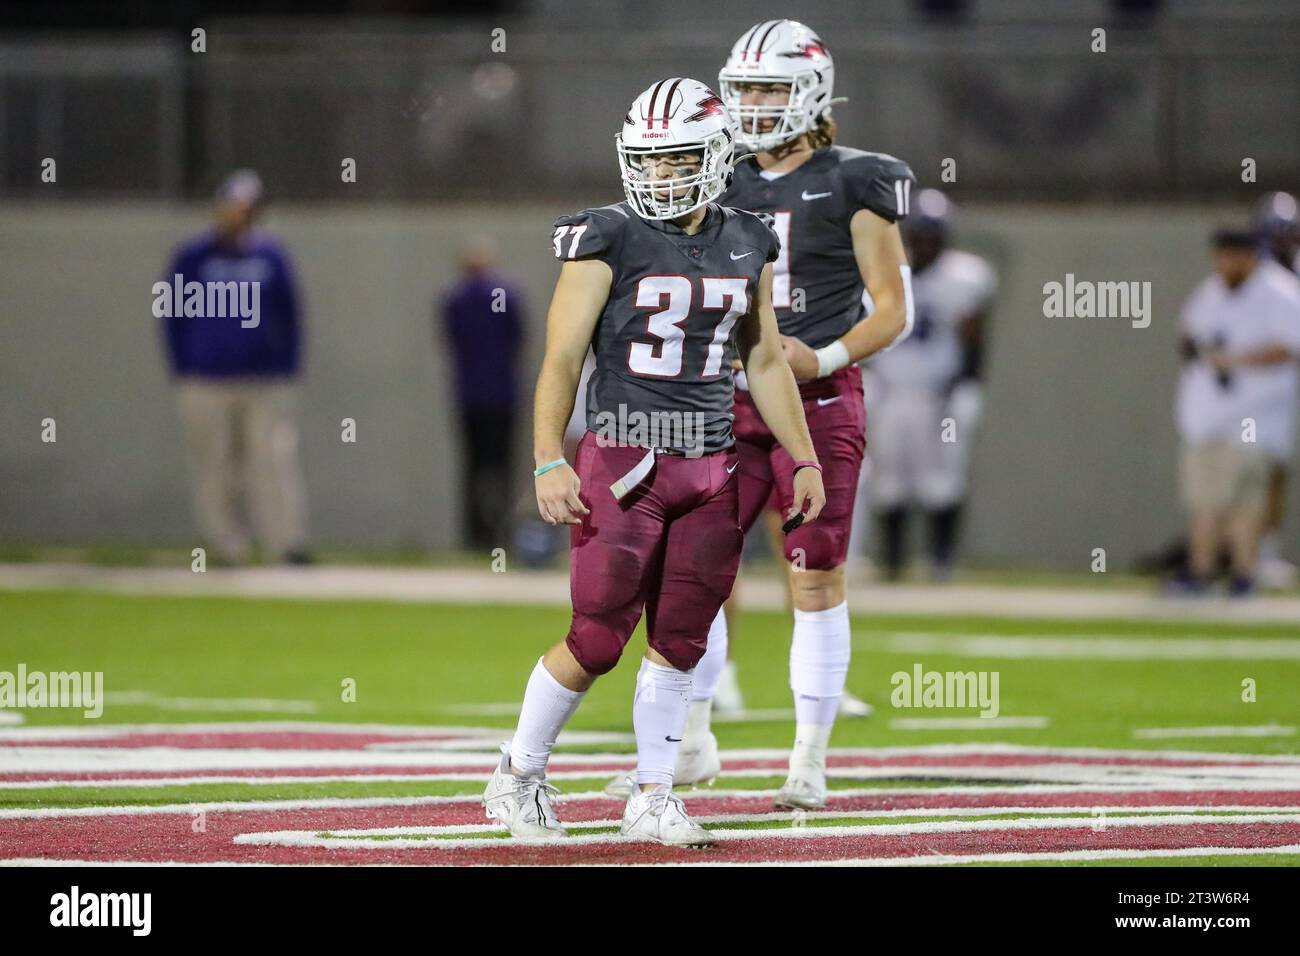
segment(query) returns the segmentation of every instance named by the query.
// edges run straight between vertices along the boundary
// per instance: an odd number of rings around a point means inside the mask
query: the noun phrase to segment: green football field
[[[78,591],[0,592],[0,672],[102,672],[107,703],[98,721],[71,709],[26,708],[19,723],[2,723],[0,806],[11,809],[173,806],[314,800],[417,800],[479,794],[486,772],[422,773],[407,779],[349,769],[316,782],[275,767],[274,747],[315,751],[320,744],[250,738],[246,767],[236,746],[201,739],[230,725],[252,728],[354,725],[397,727],[389,736],[428,727],[464,728],[469,739],[448,745],[487,768],[492,745],[508,736],[517,703],[534,660],[568,630],[568,611],[560,607],[506,607],[273,599],[120,596]],[[1136,751],[1268,755],[1252,773],[1278,774],[1271,784],[1242,778],[1242,792],[1275,794],[1260,811],[1289,826],[1300,799],[1300,744],[1300,661],[1298,629],[1289,626],[1145,621],[875,616],[857,613],[849,688],[877,707],[872,718],[840,720],[831,743],[868,769],[832,771],[832,789],[845,794],[960,793],[970,787],[1110,786],[1119,779],[1064,768],[1076,754],[1089,754],[1113,775]],[[777,757],[792,735],[787,669],[789,618],[779,612],[744,612],[732,643],[749,715],[714,724],[721,749]],[[619,667],[596,684],[569,727],[579,736],[555,757],[629,763],[633,678],[645,638],[639,630]],[[923,671],[998,673],[999,719],[933,728],[916,721],[978,717],[979,708],[895,707],[891,677]],[[1124,864],[1170,862],[1300,863],[1297,852],[1250,853],[1251,848],[1300,845],[1275,833],[1234,843],[1219,833],[1208,846],[1231,846],[1236,856],[1120,857]],[[846,804],[843,811],[794,824],[862,836],[893,817]],[[766,792],[782,782],[779,762],[729,777],[724,759],[718,792]],[[595,793],[611,775],[604,767],[587,775],[571,771],[560,785],[568,793]],[[1189,802],[1185,812],[1209,817],[1238,783],[1204,785],[1219,796]],[[143,735],[106,755],[93,735],[117,725]],[[1164,769],[1139,766],[1127,792],[1164,791]],[[722,812],[718,828],[790,828],[790,820],[733,818]],[[1018,776],[1004,765],[1008,753],[1050,764],[1039,777]],[[907,818],[933,824],[968,818],[943,803]],[[49,725],[66,725],[73,738],[33,748],[30,736]],[[392,833],[361,835],[365,846],[416,839],[398,824]],[[206,746],[220,747],[221,764],[211,771],[192,755]],[[1023,811],[993,807],[982,812],[985,823],[1024,817]],[[347,828],[312,823],[307,830],[348,843]],[[115,774],[125,747],[147,763]],[[2,857],[46,856],[39,840]],[[930,763],[931,755],[962,763],[951,776]],[[119,858],[133,858],[130,833],[117,835]],[[1098,811],[1083,804],[1060,814],[1091,819]],[[1182,788],[1196,785],[1198,771],[1176,770]],[[875,752],[899,757],[887,770],[872,763]],[[191,736],[180,742],[157,725],[171,725]],[[464,837],[464,823],[453,823],[444,838]],[[388,738],[347,752],[396,746]],[[73,853],[50,836],[53,856]],[[1151,813],[1171,812],[1153,796]],[[1255,833],[1245,819],[1234,830]],[[358,817],[360,829],[379,824]]]

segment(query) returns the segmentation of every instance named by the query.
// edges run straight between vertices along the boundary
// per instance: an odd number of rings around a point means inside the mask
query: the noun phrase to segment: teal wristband
[[[564,457],[556,460],[539,467],[534,470],[533,474],[535,478],[562,465],[568,464]]]

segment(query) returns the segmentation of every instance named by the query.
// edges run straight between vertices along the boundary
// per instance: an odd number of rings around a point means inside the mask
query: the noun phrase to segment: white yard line
[[[985,853],[965,855],[930,854],[907,857],[863,857],[834,860],[780,861],[780,866],[851,867],[942,866],[984,863],[1003,864],[1037,862],[1077,863],[1095,861],[1111,861],[1209,856],[1284,855],[1300,855],[1300,844],[1252,848],[1212,846],[1168,849],[1118,849],[1035,852]],[[773,861],[738,862],[717,862],[703,860],[666,863],[626,863],[619,866],[653,867],[658,866],[750,867],[774,865]]]
[[[238,733],[310,732],[342,735],[359,734],[420,737],[442,736],[483,737],[483,753],[495,754],[503,729],[483,727],[298,721],[113,724],[90,726],[85,721],[76,724],[25,727],[0,731],[0,741],[57,740],[90,741],[136,735],[165,733],[180,736]],[[1201,763],[1274,763],[1300,767],[1300,754],[1261,754],[1184,750],[1125,748],[1070,747],[1001,742],[965,742],[896,746],[831,748],[830,757],[871,757],[883,759],[922,756],[954,757],[992,755],[1014,755],[1070,758],[1130,759],[1139,761],[1174,760]],[[736,760],[789,758],[788,748],[738,748],[724,751],[723,757]],[[631,754],[558,754],[556,759],[577,760],[633,759]],[[624,741],[628,734],[583,731],[583,742]]]
[[[1009,805],[971,808],[922,808],[847,812],[830,810],[797,812],[788,810],[763,813],[746,813],[695,815],[691,818],[702,825],[790,821],[824,821],[845,819],[935,817],[974,818],[1003,815],[1060,816],[1074,815],[1076,819],[1087,825],[1103,827],[1112,814],[1148,814],[1160,816],[1192,814],[1211,817],[1216,814],[1300,814],[1300,806],[1261,807],[1257,805],[1241,805],[1206,807],[1190,807],[1186,805],[1154,806],[1145,805],[1092,807],[1078,806],[1055,806],[1049,807]],[[327,830],[333,838],[340,840],[395,836],[400,834],[445,837],[480,834],[500,834],[504,829],[499,823],[435,826],[403,826]],[[570,831],[617,827],[621,821],[619,817],[604,820],[565,822],[564,827]],[[839,827],[823,827],[823,833],[838,833]],[[322,830],[283,831],[317,834]]]
[[[1027,831],[1054,829],[1092,829],[1100,821],[1085,817],[1045,817],[1041,819],[1013,820],[929,821],[912,823],[856,825],[830,828],[794,826],[782,829],[759,829],[715,828],[710,831],[719,841],[824,839],[866,836],[893,836],[946,833]],[[501,838],[395,839],[336,839],[317,836],[318,831],[271,831],[236,835],[232,842],[237,844],[362,849],[396,849],[435,848],[442,850],[481,848],[501,844]],[[1204,815],[1182,812],[1174,814],[1143,816],[1105,816],[1104,828],[1183,826],[1205,823]],[[1216,818],[1215,824],[1242,826],[1263,823],[1300,823],[1300,814],[1289,813],[1269,814],[1252,813]],[[541,845],[577,846],[624,842],[625,838],[616,833],[585,836],[571,836],[536,842]]]
[[[569,599],[568,573],[515,571],[502,575],[490,570],[329,566],[298,568],[213,569],[201,574],[190,571],[188,562],[177,568],[128,568],[56,563],[0,564],[0,590],[35,590],[72,588],[114,593],[158,595],[260,597],[326,600],[376,599],[396,602],[568,606]],[[1079,619],[1126,618],[1290,623],[1300,619],[1300,598],[1262,596],[1246,601],[1217,600],[1179,601],[1157,597],[1153,592],[1079,588],[955,585],[951,586],[851,584],[848,593],[849,606],[881,615],[1054,617]],[[746,607],[767,610],[785,610],[782,588],[741,586]]]
[[[1031,782],[1019,785],[959,785],[931,787],[875,787],[832,789],[829,798],[832,802],[866,797],[967,796],[1001,796],[1013,801],[1030,794],[1066,795],[1082,793],[1137,794],[1153,791],[1198,792],[1213,790],[1247,793],[1267,793],[1300,789],[1295,784],[1280,786],[1272,782],[1250,780],[1208,781],[1204,778],[1151,781],[1132,777],[1117,781],[1055,784]],[[80,807],[33,807],[0,809],[0,820],[66,817],[129,816],[231,812],[283,810],[338,809],[481,803],[481,793],[472,793],[442,796],[309,798],[278,800],[211,801],[165,804],[99,805]],[[775,798],[776,789],[703,788],[679,791],[687,803],[696,799]],[[600,790],[561,794],[558,803],[616,800]]]
[[[835,749],[831,758],[876,758],[884,764],[831,767],[831,776],[852,779],[875,779],[903,777],[1005,779],[1033,781],[1103,782],[1124,779],[1158,782],[1187,777],[1230,783],[1245,778],[1293,782],[1300,778],[1300,758],[1291,756],[1016,746],[1002,743],[908,747]],[[52,774],[209,771],[205,776],[224,778],[222,771],[261,769],[279,771],[277,777],[307,777],[292,772],[304,769],[373,769],[376,776],[403,779],[460,780],[488,772],[499,759],[494,746],[500,734],[492,731],[471,750],[458,751],[433,741],[422,741],[417,749],[343,748],[336,749],[55,746],[0,747],[0,774]],[[553,775],[562,780],[619,772],[634,763],[631,754],[557,754],[555,761],[574,768]],[[117,737],[110,726],[96,729],[33,727],[0,732],[0,740],[73,740],[89,742]],[[1050,762],[997,766],[990,763],[961,765],[890,762],[899,758],[996,756],[1000,754],[1038,756]],[[116,730],[128,733],[173,730],[182,736],[194,732],[228,732],[241,725],[193,725],[148,725]],[[789,756],[784,748],[724,751],[723,761],[763,760],[782,761]],[[754,768],[729,771],[726,776],[766,776],[780,773],[779,769]],[[391,767],[432,768],[421,777],[385,773]],[[1079,763],[1085,757],[1134,760],[1134,764]],[[98,782],[50,781],[50,785],[95,786]],[[1190,766],[1162,766],[1153,762],[1160,759],[1177,760]],[[471,767],[470,772],[439,772],[438,768]],[[119,784],[123,786],[151,786],[146,779]],[[239,778],[236,782],[258,783],[258,778]],[[328,776],[355,778],[351,773]]]
[[[890,728],[897,730],[984,730],[1007,729],[1044,729],[1050,724],[1049,718],[1043,716],[977,717],[941,717],[895,718],[890,720]]]
[[[164,710],[221,712],[286,713],[312,714],[318,712],[318,704],[312,701],[265,698],[219,698],[163,697],[149,691],[131,691],[109,692],[104,695],[106,705],[146,706]]]
[[[1296,734],[1296,726],[1266,725],[1233,725],[1173,728],[1140,728],[1133,731],[1134,738],[1142,739],[1191,738],[1220,737],[1271,737],[1292,736]]]
[[[356,750],[229,749],[22,747],[0,749],[0,772],[18,774],[43,773],[47,774],[206,771],[265,768],[288,771],[310,768],[382,768],[420,766],[471,767],[463,770],[428,773],[425,779],[450,781],[475,780],[486,775],[498,760],[491,755],[427,753],[416,759],[409,754]],[[1125,765],[1073,762],[1065,755],[1057,762],[1008,765],[891,764],[856,767],[830,767],[831,778],[862,780],[895,779],[991,779],[1028,782],[1077,783],[1136,782],[1154,786],[1177,780],[1197,780],[1204,788],[1249,783],[1300,786],[1300,765],[1280,764],[1249,766],[1210,762],[1192,766]],[[549,776],[558,781],[613,775],[626,770],[632,763],[630,756],[605,754],[567,756],[564,761],[592,768],[557,771]],[[724,771],[724,777],[742,778],[781,776],[781,768],[747,768]],[[260,780],[251,776],[238,781],[255,786]],[[146,779],[121,785],[151,786]]]
[[[413,738],[408,741],[366,743],[366,749],[455,750],[466,749],[493,750],[511,735],[509,729],[450,725],[399,725],[296,721],[276,722],[234,722],[119,724],[89,724],[46,726],[28,726],[12,730],[0,729],[0,743],[38,740],[53,741],[107,741],[138,735],[200,736],[214,734],[248,734],[305,733],[346,736],[370,735]],[[565,730],[560,735],[557,742],[563,746],[626,744],[636,742],[633,734],[618,732]]]
[[[1288,638],[1170,638],[1120,637],[1104,634],[1080,635],[1035,634],[1031,635],[961,634],[899,631],[884,636],[891,652],[1002,659],[1014,658],[1145,660],[1300,660],[1300,640]],[[878,636],[859,636],[855,643],[862,648],[879,648]]]
[[[1256,855],[1300,855],[1300,844],[1251,848],[1213,846],[1170,849],[1118,849],[1058,851],[1038,853],[1019,852],[960,855],[931,854],[909,857],[872,857],[831,860],[780,861],[782,867],[869,867],[938,866],[985,863],[1078,862],[1200,857],[1226,857]],[[255,862],[102,860],[16,857],[0,859],[0,866],[19,867],[198,867],[328,867],[340,865],[326,862],[280,864]],[[734,862],[719,862],[703,859],[658,863],[622,862],[616,865],[620,867],[772,867],[774,861]],[[422,864],[361,864],[368,867],[426,866]],[[615,864],[577,864],[586,867],[607,867]]]

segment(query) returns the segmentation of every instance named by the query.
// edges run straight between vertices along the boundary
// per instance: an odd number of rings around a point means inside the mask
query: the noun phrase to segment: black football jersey
[[[838,146],[822,148],[800,167],[775,179],[766,179],[753,157],[738,164],[732,183],[720,200],[722,204],[769,215],[781,243],[781,253],[774,266],[773,301],[781,332],[797,338],[814,348],[824,347],[842,336],[864,316],[863,283],[853,252],[850,222],[857,210],[867,209],[893,223],[907,216],[915,179],[908,165],[895,157]]]
[[[623,202],[558,218],[551,239],[558,259],[601,259],[612,268],[611,291],[592,338],[596,366],[587,387],[587,429],[625,444],[670,448],[694,454],[711,453],[733,445],[732,428],[734,395],[731,363],[736,354],[733,327],[751,308],[764,265],[778,257],[779,242],[773,230],[757,215],[711,203],[700,232],[690,237],[672,223],[641,219]]]

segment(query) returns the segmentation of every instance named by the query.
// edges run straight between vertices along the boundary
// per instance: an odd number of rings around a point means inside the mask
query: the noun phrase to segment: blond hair
[[[806,134],[813,149],[818,149],[833,145],[837,132],[837,123],[828,111],[822,114],[815,127]]]

